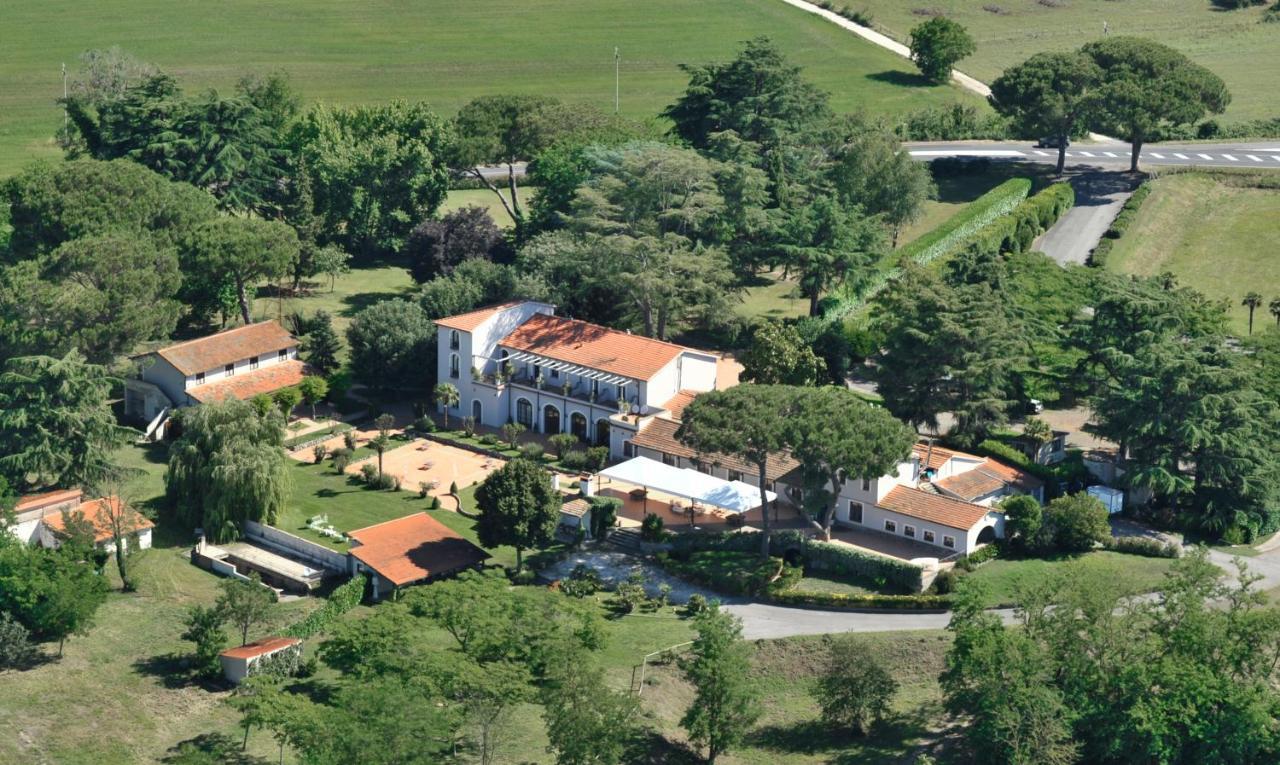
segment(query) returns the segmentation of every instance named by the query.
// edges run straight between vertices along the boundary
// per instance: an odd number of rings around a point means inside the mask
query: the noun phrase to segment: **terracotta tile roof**
[[[992,510],[971,503],[923,491],[905,486],[897,486],[877,503],[881,508],[911,517],[960,530],[967,531],[986,516]]]
[[[101,543],[113,539],[113,533],[107,509],[118,510],[120,501],[118,497],[107,497],[82,502],[77,509],[93,525],[95,534],[94,543]],[[62,512],[52,513],[42,517],[41,521],[55,536],[64,536],[66,531]],[[154,522],[135,512],[125,528],[131,533],[154,527]]]
[[[275,321],[269,320],[227,330],[208,336],[159,349],[154,352],[187,376],[220,368],[228,364],[255,356],[262,356],[297,344],[297,340]]]
[[[437,576],[451,573],[482,562],[489,557],[488,553],[423,512],[349,532],[349,536],[361,544],[351,548],[350,553],[393,584],[399,586]]]
[[[583,517],[590,508],[590,504],[585,498],[577,497],[563,503],[561,509],[561,513],[579,518]]]
[[[677,345],[608,328],[586,322],[537,313],[498,343],[503,347],[535,353],[553,359],[640,380],[649,380],[685,350]]]
[[[700,455],[677,440],[675,434],[680,422],[655,417],[645,428],[632,439],[633,446],[644,447],[675,456],[717,465],[726,469],[736,471],[743,475],[743,481],[754,486],[758,478],[757,467],[753,464],[734,456],[721,454]],[[766,476],[768,481],[776,481],[801,466],[790,454],[779,452],[770,456],[766,463]]]
[[[913,447],[913,451],[919,458],[924,469],[939,470],[948,461],[958,453],[941,447],[934,444],[931,452],[928,443],[916,443]]]
[[[937,487],[966,500],[975,500],[1010,486],[1020,491],[1030,493],[1042,487],[1044,482],[1029,473],[991,458],[983,458],[954,451],[953,456],[983,461],[978,465],[958,474],[933,482]]]
[[[308,370],[307,365],[301,361],[292,359],[284,362],[270,361],[256,370],[247,372],[240,372],[234,376],[187,389],[186,393],[193,399],[201,403],[222,400],[229,397],[246,400],[260,394],[272,392],[301,383]]]
[[[237,659],[250,659],[269,654],[284,648],[300,644],[302,640],[292,637],[269,637],[241,646],[221,651],[220,656]]]
[[[490,318],[502,311],[522,304],[523,301],[512,301],[490,306],[466,313],[439,319],[434,322],[439,326],[466,331],[471,331]]]
[[[15,508],[15,513],[23,513],[37,510],[46,507],[73,501],[78,503],[82,494],[81,489],[67,489],[65,490],[56,490],[23,496],[18,499]]]
[[[681,420],[684,410],[698,395],[696,391],[682,390],[660,407],[668,411],[668,417],[673,420]]]

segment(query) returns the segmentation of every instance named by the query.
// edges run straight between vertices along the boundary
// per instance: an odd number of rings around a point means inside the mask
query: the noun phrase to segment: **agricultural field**
[[[729,58],[744,40],[767,33],[817,85],[831,92],[836,110],[893,113],[957,101],[980,104],[979,99],[952,86],[926,86],[908,62],[818,18],[776,0],[514,0],[468,3],[445,0],[346,2],[339,0],[285,0],[267,5],[249,0],[218,2],[135,0],[103,6],[64,0],[20,0],[5,9],[5,54],[0,64],[0,177],[35,157],[57,155],[50,137],[63,117],[55,102],[62,95],[61,64],[74,72],[81,51],[116,45],[176,76],[189,92],[211,87],[229,89],[244,74],[284,70],[305,98],[345,104],[423,99],[447,115],[478,95],[509,92],[546,94],[610,109],[614,100],[614,49],[620,53],[620,109],[628,118],[651,119],[679,93],[687,78],[678,65]]]
[[[959,65],[964,72],[989,83],[1005,69],[1039,52],[1074,48],[1104,35],[1104,24],[1108,34],[1148,37],[1172,46],[1224,78],[1234,98],[1222,121],[1229,122],[1280,116],[1280,105],[1275,98],[1274,73],[1280,70],[1280,24],[1262,23],[1265,5],[1238,11],[1223,11],[1208,0],[970,0],[946,0],[911,2],[900,0],[836,0],[852,9],[863,9],[873,17],[874,26],[902,42],[908,40],[910,29],[934,13],[942,14],[966,26],[975,39],[978,51]]]
[[[1260,291],[1265,303],[1255,314],[1255,331],[1275,321],[1265,306],[1275,296],[1275,254],[1280,248],[1280,191],[1225,185],[1208,174],[1189,173],[1166,176],[1153,181],[1152,190],[1134,221],[1112,251],[1106,266],[1119,272],[1149,276],[1171,271],[1181,284],[1198,289],[1210,297],[1227,301],[1233,330],[1242,335],[1247,332],[1248,314],[1240,301],[1249,291]]]

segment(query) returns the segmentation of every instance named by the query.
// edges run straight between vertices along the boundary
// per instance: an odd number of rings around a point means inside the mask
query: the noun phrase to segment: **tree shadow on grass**
[[[905,714],[892,716],[875,725],[869,734],[860,736],[848,731],[834,728],[817,719],[788,724],[763,726],[753,731],[747,742],[761,749],[774,752],[813,755],[827,754],[833,757],[828,761],[837,765],[863,765],[876,762],[899,762],[904,754],[917,748],[911,742],[929,736],[929,725],[936,722],[936,709],[931,707],[917,709]]]
[[[344,307],[339,312],[342,317],[353,317],[362,310],[376,303],[397,298],[404,299],[410,295],[407,291],[373,291],[357,293],[343,297],[341,301]]]
[[[697,765],[704,762],[703,758],[683,743],[671,741],[653,729],[646,729],[636,740],[629,749],[625,761],[634,765]]]
[[[193,687],[209,691],[224,690],[228,687],[221,677],[206,678],[196,675],[192,670],[189,656],[177,653],[171,653],[141,658],[133,663],[134,670],[143,675],[158,678],[165,688],[176,689]]]
[[[183,741],[166,751],[165,755],[159,762],[171,765],[270,765],[271,761],[241,751],[241,741],[222,733],[205,733]]]
[[[937,85],[920,74],[898,70],[887,70],[864,75],[867,79],[878,82],[912,88],[923,87],[931,87]]]

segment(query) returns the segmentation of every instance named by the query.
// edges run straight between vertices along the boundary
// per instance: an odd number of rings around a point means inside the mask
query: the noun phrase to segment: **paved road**
[[[744,638],[749,639],[771,639],[807,635],[850,632],[867,632],[937,630],[944,629],[950,621],[950,613],[880,612],[846,612],[811,610],[775,606],[758,603],[725,605],[724,609],[742,619]],[[1009,623],[1013,620],[1012,610],[999,610],[999,614]]]
[[[1136,187],[1136,180],[1127,173],[1088,171],[1074,175],[1069,179],[1075,191],[1075,205],[1044,234],[1035,241],[1033,249],[1044,253],[1061,265],[1086,263],[1090,254]]]
[[[1280,141],[1210,144],[1153,144],[1145,146],[1139,155],[1141,165],[1236,167],[1280,169]],[[967,157],[1025,161],[1054,164],[1057,160],[1057,151],[1053,149],[1038,149],[1028,142],[973,142],[908,143],[903,145],[914,158],[927,161],[941,157]],[[1130,146],[1122,143],[1088,144],[1072,145],[1067,152],[1067,165],[1077,167],[1095,167],[1108,170],[1127,169],[1130,159]]]

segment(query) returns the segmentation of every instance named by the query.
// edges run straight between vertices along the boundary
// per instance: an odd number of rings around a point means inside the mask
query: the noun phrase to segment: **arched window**
[[[554,405],[548,404],[544,406],[543,419],[543,432],[550,435],[561,433],[561,420],[559,411]]]
[[[476,399],[472,403],[472,416],[476,424],[480,424],[482,421],[482,404],[480,400]]]
[[[460,347],[460,333],[456,330],[451,330],[450,337],[450,348],[457,351]]]
[[[588,437],[588,429],[587,418],[581,412],[573,412],[570,417],[570,432],[580,440],[585,442]]]
[[[460,362],[458,354],[451,354],[450,359],[450,378],[459,378],[460,374]]]
[[[532,428],[533,422],[533,410],[532,405],[527,399],[521,398],[517,400],[516,411],[516,421],[527,428]]]
[[[610,432],[610,425],[607,419],[602,418],[596,422],[595,435],[595,446],[608,446],[610,442],[609,436]]]

